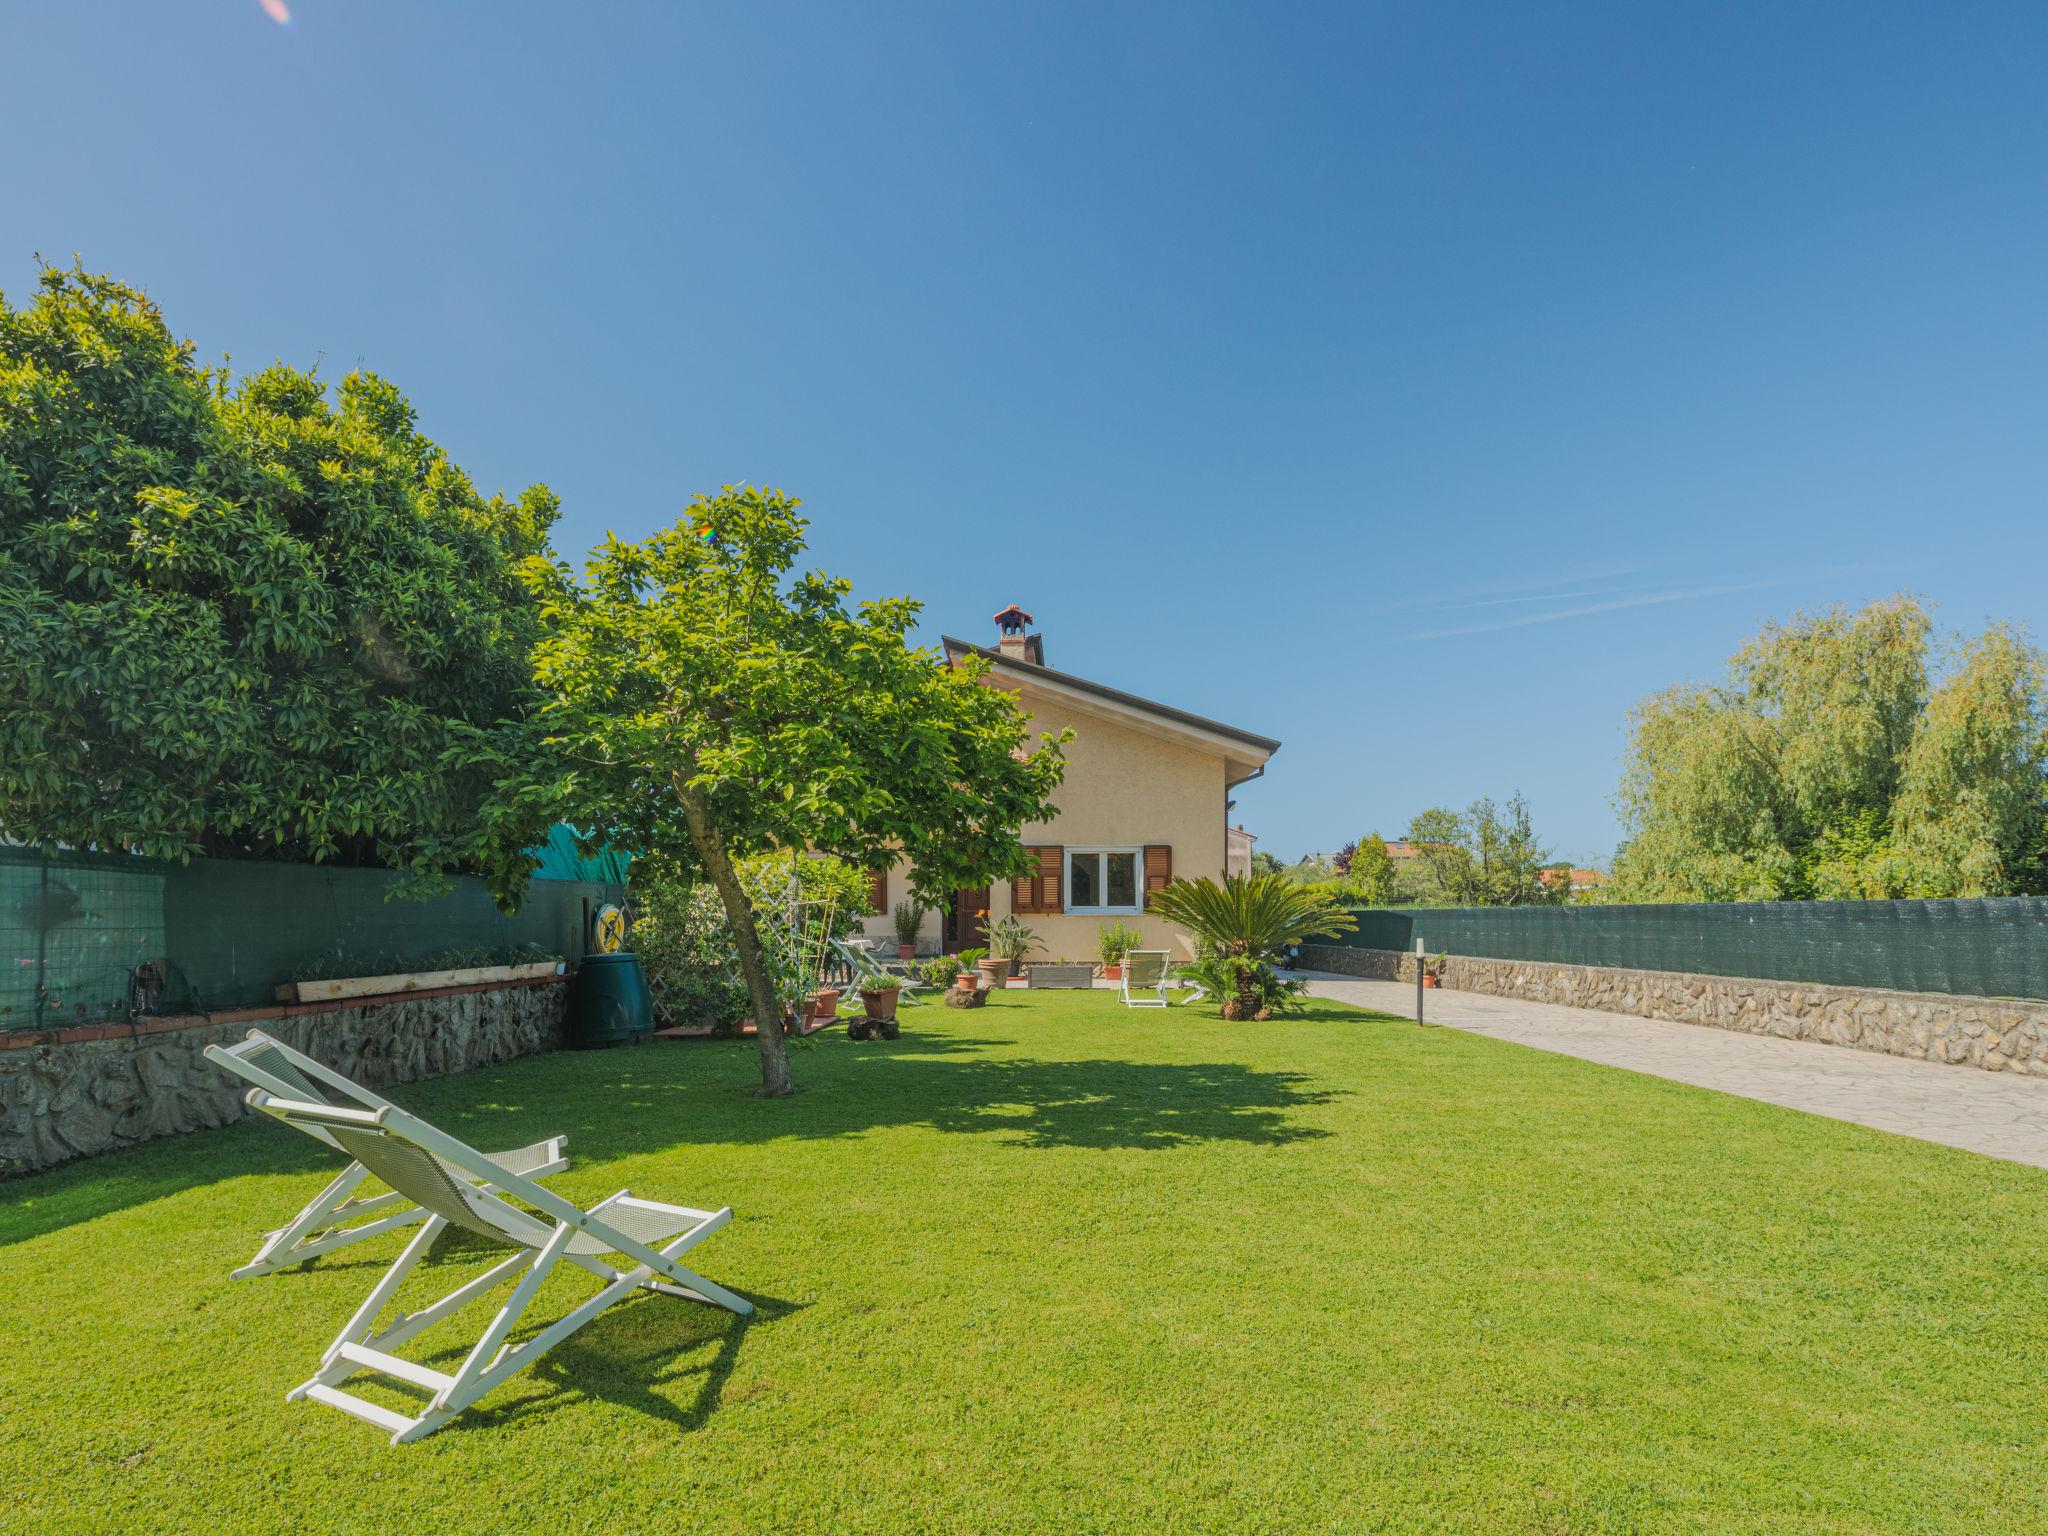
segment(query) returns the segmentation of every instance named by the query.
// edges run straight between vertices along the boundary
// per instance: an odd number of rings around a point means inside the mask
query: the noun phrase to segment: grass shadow
[[[554,1413],[588,1400],[617,1404],[686,1433],[702,1428],[717,1410],[750,1330],[803,1310],[805,1304],[748,1294],[755,1312],[745,1317],[718,1308],[651,1294],[608,1311],[507,1383],[516,1393],[495,1405],[487,1399],[450,1421],[440,1433],[491,1429],[510,1421]],[[652,1325],[664,1338],[625,1348],[627,1339],[644,1339],[658,1304],[683,1322],[689,1337],[673,1338],[665,1320]],[[661,1389],[694,1376],[697,1384],[687,1403],[679,1403]]]
[[[1160,1062],[1113,1056],[1054,1059],[1015,1056],[1020,1041],[992,1029],[972,1035],[921,1032],[913,1014],[900,1041],[856,1046],[842,1036],[826,1036],[798,1056],[799,1095],[779,1102],[754,1099],[755,1056],[752,1041],[657,1044],[622,1052],[548,1054],[386,1090],[392,1098],[463,1140],[492,1151],[567,1132],[572,1164],[657,1152],[685,1143],[748,1145],[786,1139],[839,1139],[887,1127],[923,1127],[946,1134],[995,1135],[1022,1147],[1164,1150],[1206,1141],[1275,1146],[1321,1138],[1328,1133],[1300,1122],[1297,1113],[1334,1097],[1302,1073],[1255,1069],[1232,1061]],[[0,1248],[216,1182],[252,1175],[311,1175],[339,1169],[332,1151],[260,1120],[151,1143],[0,1183]],[[256,1218],[274,1224],[290,1217],[297,1201],[283,1195]],[[346,1249],[326,1263],[347,1263]]]
[[[342,1166],[332,1151],[296,1133],[283,1142],[269,1133],[272,1128],[246,1123],[197,1132],[63,1164],[51,1170],[0,1180],[0,1248],[239,1175],[336,1173]],[[290,1208],[275,1213],[272,1224],[281,1224],[294,1213]],[[252,1254],[261,1233],[251,1231],[248,1245]]]
[[[1304,1072],[1258,1070],[1235,1062],[1163,1063],[1116,1058],[1046,1059],[976,1055],[977,1041],[940,1037],[849,1049],[867,1052],[868,1065],[812,1074],[797,1098],[765,1104],[738,1090],[710,1094],[696,1064],[671,1058],[637,1063],[595,1095],[574,1094],[571,1148],[598,1160],[660,1151],[683,1139],[698,1143],[749,1144],[772,1140],[845,1138],[881,1128],[922,1127],[948,1134],[998,1134],[1023,1147],[1164,1150],[1205,1141],[1277,1146],[1323,1138],[1328,1132],[1299,1122],[1298,1111],[1331,1101],[1336,1091],[1314,1085]],[[629,1103],[638,1113],[618,1113]]]

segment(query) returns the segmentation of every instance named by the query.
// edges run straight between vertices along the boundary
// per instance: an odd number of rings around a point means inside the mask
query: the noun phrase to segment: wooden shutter
[[[1165,889],[1173,881],[1171,845],[1146,845],[1143,854],[1143,905],[1146,910],[1152,910],[1155,895]]]
[[[1027,873],[1012,880],[1012,913],[1020,915],[1055,915],[1063,912],[1063,846],[1026,846],[1025,852],[1032,865]]]
[[[882,915],[889,915],[889,895],[888,872],[885,868],[872,871],[870,877],[869,902],[873,912]]]

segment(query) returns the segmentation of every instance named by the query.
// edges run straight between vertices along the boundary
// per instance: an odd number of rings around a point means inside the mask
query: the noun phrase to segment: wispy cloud
[[[1614,596],[1618,589],[1610,586],[1564,590],[1549,589],[1528,595],[1479,597],[1437,602],[1428,606],[1438,611],[1451,611],[1487,607],[1518,606],[1592,598],[1605,598]]]
[[[1681,602],[1765,589],[1813,579],[1811,573],[1742,579],[1731,579],[1631,592],[1610,592],[1599,600],[1468,624],[1448,625],[1414,632],[1409,639],[1432,640],[1548,624],[1609,612]],[[1555,601],[1598,595],[1590,591],[1552,594],[1548,600]],[[1503,600],[1481,599],[1449,606],[1479,606]],[[1545,601],[1538,597],[1522,601]]]
[[[1455,595],[1431,595],[1399,604],[1400,610],[1435,610],[1562,600],[1591,594],[1583,589],[1596,586],[1599,591],[1613,591],[1616,583],[1651,575],[1657,567],[1638,564],[1584,567],[1545,580],[1460,586]]]

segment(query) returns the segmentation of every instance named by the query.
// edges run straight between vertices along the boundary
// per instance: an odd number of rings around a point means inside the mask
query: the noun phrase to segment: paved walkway
[[[1854,1049],[1437,988],[1426,995],[1425,1016],[1430,1022],[2048,1169],[2048,1080],[1907,1059]],[[1367,980],[1307,971],[1311,994],[1413,1018],[1414,984]]]

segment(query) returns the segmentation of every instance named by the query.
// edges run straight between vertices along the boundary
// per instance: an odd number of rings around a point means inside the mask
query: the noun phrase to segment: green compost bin
[[[572,984],[569,1013],[569,1044],[574,1048],[593,1048],[639,1042],[651,1036],[654,1025],[651,992],[638,956],[630,952],[585,954],[582,958]]]

